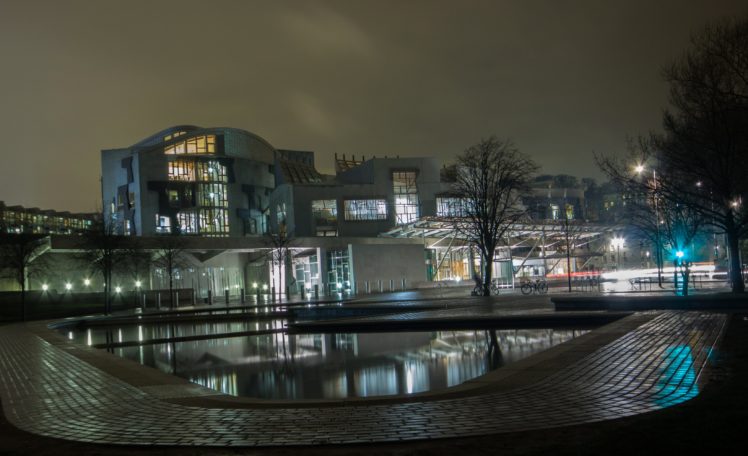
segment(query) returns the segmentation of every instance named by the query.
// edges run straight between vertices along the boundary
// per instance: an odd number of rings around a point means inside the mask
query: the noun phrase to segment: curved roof
[[[177,125],[162,130],[142,140],[131,146],[131,148],[137,148],[150,147],[165,142],[163,138],[176,132],[185,131],[189,133],[196,133],[222,131],[232,131],[246,135],[264,144],[273,151],[277,150],[268,141],[258,135],[246,130],[230,127],[201,127],[193,125]]]

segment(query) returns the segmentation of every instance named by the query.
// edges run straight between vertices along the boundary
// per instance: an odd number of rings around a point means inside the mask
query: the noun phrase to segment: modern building
[[[78,234],[90,228],[98,214],[61,212],[52,210],[44,210],[37,208],[26,208],[19,205],[7,206],[4,201],[0,201],[0,227],[11,233],[60,234]]]
[[[102,150],[102,193],[104,205],[104,216],[115,223],[121,233],[131,235],[154,235],[172,233],[219,237],[261,235],[266,229],[269,196],[275,187],[276,150],[264,139],[247,131],[231,128],[204,128],[193,126],[176,126],[157,133],[127,148]]]

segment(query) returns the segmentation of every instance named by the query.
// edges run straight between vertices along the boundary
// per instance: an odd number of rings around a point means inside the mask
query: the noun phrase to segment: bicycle
[[[546,294],[548,291],[548,285],[544,280],[538,279],[533,282],[528,280],[524,282],[521,286],[521,291],[523,295],[528,295],[532,293],[542,294]]]

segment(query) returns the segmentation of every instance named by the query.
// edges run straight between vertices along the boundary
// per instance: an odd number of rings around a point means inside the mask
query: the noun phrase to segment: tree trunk
[[[490,296],[491,287],[492,281],[492,277],[493,255],[494,249],[490,249],[488,255],[484,255],[483,272],[483,296]]]
[[[743,293],[745,290],[742,274],[742,266],[740,262],[739,240],[737,235],[734,230],[726,230],[727,241],[728,245],[728,251],[730,259],[729,272],[731,285],[733,293]]]

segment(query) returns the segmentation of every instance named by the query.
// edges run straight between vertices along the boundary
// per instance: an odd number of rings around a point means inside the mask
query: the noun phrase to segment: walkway
[[[237,446],[380,442],[476,435],[554,427],[618,418],[664,408],[687,400],[698,394],[700,374],[727,321],[723,314],[664,311],[611,343],[597,349],[570,365],[560,366],[551,359],[547,368],[551,374],[541,381],[509,390],[500,390],[440,400],[369,405],[361,403],[329,407],[245,409],[189,407],[164,401],[99,370],[47,342],[18,325],[0,328],[0,390],[5,414],[11,423],[26,431],[51,437],[88,442],[139,445],[204,445]]]

